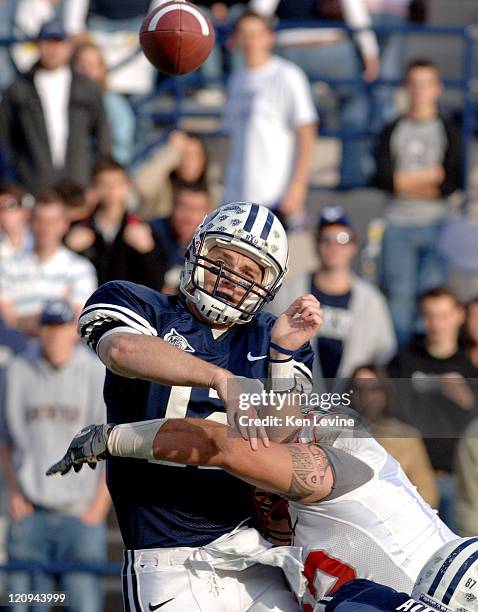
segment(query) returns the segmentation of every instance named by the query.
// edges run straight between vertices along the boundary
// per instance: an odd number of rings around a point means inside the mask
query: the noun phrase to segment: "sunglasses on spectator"
[[[343,245],[347,244],[353,240],[353,236],[348,232],[342,231],[335,235],[318,235],[317,241],[321,244],[333,244],[335,243]]]
[[[9,210],[18,208],[22,207],[20,202],[14,198],[10,197],[5,200],[6,201],[0,202],[0,210]]]

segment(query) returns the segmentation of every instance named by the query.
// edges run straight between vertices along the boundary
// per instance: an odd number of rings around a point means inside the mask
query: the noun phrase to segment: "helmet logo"
[[[178,333],[173,327],[164,337],[164,340],[169,343],[186,352],[193,353],[195,352],[195,349],[191,346],[186,338]]]
[[[261,246],[262,246],[260,241],[258,238],[251,234],[246,234],[244,237],[244,239],[248,242],[252,243],[255,247],[261,248]]]

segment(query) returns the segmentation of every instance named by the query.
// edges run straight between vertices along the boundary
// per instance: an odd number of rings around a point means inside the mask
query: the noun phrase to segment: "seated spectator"
[[[457,478],[456,489],[455,512],[456,523],[459,534],[463,536],[475,536],[478,532],[478,445],[477,441],[478,435],[478,419],[474,419],[464,432],[457,446],[457,452],[455,458],[455,466]]]
[[[417,429],[401,421],[393,416],[393,408],[392,387],[387,383],[386,372],[383,367],[372,365],[365,365],[356,369],[352,377],[353,400],[352,405],[364,418],[372,435],[400,464],[404,472],[423,498],[435,509],[438,505],[438,492],[432,467],[420,433]]]
[[[445,286],[426,291],[420,298],[420,308],[425,334],[412,340],[408,346],[400,351],[389,367],[390,377],[408,380],[396,382],[399,387],[399,400],[396,407],[398,417],[417,428],[421,432],[437,477],[441,500],[439,510],[442,519],[453,529],[453,504],[455,481],[453,469],[453,456],[457,442],[469,422],[477,416],[476,385],[473,384],[478,372],[469,359],[464,348],[459,345],[459,332],[464,320],[464,311],[455,294]]]
[[[150,226],[141,222],[140,218],[127,212],[128,196],[131,186],[126,169],[116,161],[109,159],[99,160],[93,170],[92,185],[96,193],[98,205],[92,216],[86,221],[75,226],[66,238],[67,246],[89,259],[96,268],[99,284],[112,280],[129,280],[160,290],[163,284],[164,274],[164,255],[160,245],[155,243]]]
[[[187,133],[176,130],[170,133],[166,144],[134,173],[133,181],[143,200],[139,213],[145,220],[150,220],[160,216],[167,216],[172,211],[173,192],[176,187],[189,187],[208,190],[207,174],[208,168],[208,156],[204,140],[197,134]]]
[[[312,154],[317,128],[317,116],[308,80],[301,68],[289,61],[273,55],[274,34],[270,20],[256,13],[245,11],[235,23],[234,39],[245,61],[245,68],[233,74],[228,87],[228,96],[223,115],[223,127],[230,138],[230,150],[224,180],[224,201],[241,201],[258,202],[278,212],[290,229],[303,225],[305,217],[305,203],[308,190]]]
[[[166,293],[176,293],[179,286],[180,274],[184,267],[184,259],[186,250],[192,239],[195,231],[204,218],[210,211],[210,203],[208,191],[199,188],[195,189],[188,187],[178,187],[174,192],[172,212],[168,217],[160,217],[150,222],[156,240],[164,250],[166,258],[165,265],[165,281],[162,291]]]
[[[134,113],[127,99],[121,95],[108,89],[108,71],[100,48],[92,42],[87,42],[79,45],[75,48],[72,58],[72,67],[78,73],[86,75],[96,82],[103,93],[103,101],[111,134],[111,149],[113,158],[125,165],[129,164],[132,159],[135,135],[136,121]]]
[[[104,520],[111,505],[103,469],[87,470],[61,481],[46,477],[45,472],[54,458],[63,452],[69,441],[81,428],[94,421],[104,422],[105,410],[102,395],[104,368],[93,353],[77,342],[75,314],[66,301],[54,301],[47,304],[41,315],[38,350],[17,356],[8,367],[6,375],[6,396],[0,420],[0,459],[5,475],[10,521],[7,549],[9,562],[56,563],[101,563],[106,561],[106,530]],[[99,612],[103,611],[101,578],[90,573],[73,572],[59,575],[59,590],[68,592],[68,608],[80,612]],[[44,593],[55,590],[52,576],[36,570],[32,580],[29,574],[17,571],[7,577],[7,590],[13,592],[37,591]]]
[[[476,368],[478,368],[478,296],[468,302],[466,307],[465,332],[468,355],[471,361]]]
[[[285,283],[269,308],[275,314],[281,314],[295,298],[308,293],[313,294],[320,302],[324,312],[324,322],[316,338],[312,343],[316,357],[314,365],[315,374],[329,380],[329,387],[338,383],[333,379],[350,377],[358,366],[368,361],[383,365],[396,353],[396,343],[388,308],[383,297],[376,287],[352,273],[352,261],[357,252],[356,238],[347,216],[341,208],[329,206],[321,210],[316,237],[317,250],[321,264],[315,272],[298,275]]]
[[[110,135],[102,101],[102,94],[96,84],[83,75],[76,74],[69,66],[72,45],[60,20],[44,23],[38,35],[39,61],[30,72],[19,75],[4,93],[0,107],[0,145],[16,170],[19,182],[36,195],[40,190],[51,187],[62,178],[67,177],[83,185],[87,184],[93,163],[98,156],[110,154]]]
[[[33,246],[33,238],[29,226],[29,218],[30,212],[27,205],[31,202],[24,189],[18,185],[5,183],[0,185],[0,261],[4,260],[8,257],[30,251]]]
[[[458,188],[460,181],[460,146],[456,126],[439,114],[438,101],[442,91],[440,75],[436,66],[429,61],[418,60],[411,63],[406,71],[405,85],[409,100],[408,113],[386,127],[381,135],[377,153],[377,186],[391,193],[389,205],[386,213],[387,225],[383,239],[383,286],[389,301],[395,328],[400,346],[405,345],[414,332],[417,298],[426,289],[443,283],[446,278],[445,262],[437,251],[437,241],[444,218],[449,208],[446,198]]]
[[[39,195],[32,211],[31,224],[34,241],[33,250],[16,257],[0,262],[0,315],[10,327],[18,327],[27,333],[34,335],[38,332],[38,318],[47,301],[56,298],[68,299],[78,314],[97,285],[95,270],[88,260],[79,256],[63,246],[62,241],[68,230],[69,224],[65,204],[56,192],[46,192]]]
[[[299,21],[299,27],[283,29],[277,32],[278,53],[286,59],[301,67],[309,77],[316,79],[359,79],[363,74],[364,83],[340,85],[334,87],[338,108],[340,127],[349,133],[342,140],[342,155],[340,171],[340,185],[345,188],[368,184],[373,172],[373,162],[368,141],[359,135],[369,128],[370,98],[364,81],[372,81],[377,78],[380,69],[379,52],[375,34],[370,30],[371,20],[364,0],[251,0],[248,7],[269,18],[274,14],[281,20],[290,22]],[[360,29],[353,41],[348,32],[335,28],[304,27],[304,22],[317,20],[338,21],[352,28]]]

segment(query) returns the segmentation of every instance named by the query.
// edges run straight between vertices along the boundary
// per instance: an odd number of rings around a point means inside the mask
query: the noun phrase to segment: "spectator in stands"
[[[61,482],[46,477],[45,472],[53,457],[64,451],[69,439],[84,426],[97,420],[103,422],[105,411],[102,395],[104,370],[92,352],[77,343],[75,314],[66,301],[52,301],[42,311],[38,350],[15,357],[6,371],[6,394],[0,427],[0,457],[5,476],[11,522],[8,538],[8,558],[10,562],[55,563],[101,563],[106,561],[105,518],[111,504],[103,470],[88,471]],[[99,612],[103,611],[101,578],[92,574],[76,572],[59,575],[59,588],[68,593],[68,609],[80,612]],[[52,577],[41,572],[35,572],[32,583],[28,574],[19,572],[9,575],[7,589],[12,592],[38,591],[44,593],[55,590]],[[27,610],[27,606],[14,606],[19,611]]]
[[[401,350],[390,366],[389,371],[392,378],[409,379],[400,383],[397,416],[419,429],[424,439],[432,465],[436,472],[441,500],[439,511],[443,520],[452,528],[453,524],[453,501],[455,481],[453,471],[453,455],[457,441],[470,421],[477,416],[477,401],[473,381],[478,372],[469,359],[464,348],[459,345],[459,332],[464,320],[464,311],[455,294],[445,286],[427,290],[420,298],[420,310],[426,335],[415,338],[406,348]]]
[[[381,135],[377,153],[377,185],[391,194],[389,205],[386,215],[387,225],[383,239],[383,286],[389,301],[395,328],[400,345],[405,345],[413,333],[418,296],[429,287],[437,286],[446,279],[446,270],[444,261],[437,251],[437,241],[443,220],[448,210],[447,197],[458,188],[460,181],[460,145],[456,126],[439,114],[438,101],[443,89],[437,67],[428,60],[416,60],[409,65],[406,72],[405,85],[409,100],[408,113],[386,127]]]
[[[94,268],[86,259],[77,255],[63,246],[62,241],[68,229],[68,219],[65,204],[55,192],[46,192],[39,195],[32,211],[31,227],[34,239],[33,250],[0,262],[0,314],[10,327],[17,327],[30,334],[37,334],[39,316],[47,301],[56,298],[69,299],[78,315],[89,296],[97,285]]]
[[[280,55],[300,66],[308,76],[317,79],[359,79],[362,73],[364,81],[372,81],[377,78],[380,69],[379,52],[375,34],[370,30],[371,20],[364,0],[318,0],[314,2],[307,0],[251,0],[249,7],[263,15],[270,16],[274,14],[281,20],[303,22],[309,20],[343,21],[349,27],[362,29],[355,37],[355,45],[347,33],[333,28],[301,28],[286,29],[278,33],[277,39]],[[358,135],[369,128],[370,112],[370,99],[364,82],[356,85],[342,85],[334,87],[339,113],[340,127],[347,131],[347,135],[342,141],[342,155],[340,173],[340,186],[345,187],[366,185],[373,175],[373,160],[368,152],[370,147],[367,139]]]
[[[228,90],[228,100],[224,110],[223,125],[230,138],[230,152],[225,176],[224,201],[256,201],[279,212],[289,226],[303,224],[312,153],[317,127],[317,117],[307,77],[299,67],[286,60],[272,55],[274,36],[269,19],[247,10],[238,20],[235,27],[235,40],[244,57],[246,68],[233,75]]]
[[[95,0],[90,3],[87,21],[88,30],[91,37],[101,48],[107,65],[116,67],[110,76],[110,86],[113,90],[126,94],[146,94],[151,90],[155,72],[152,66],[139,50],[138,41],[138,35],[142,22],[150,10],[166,0]]]
[[[97,204],[92,189],[85,189],[70,179],[64,179],[55,184],[54,189],[60,196],[64,202],[66,206],[69,220],[72,227],[81,222],[85,221],[91,217]]]
[[[33,193],[51,186],[62,177],[68,177],[83,185],[87,184],[92,165],[99,154],[110,154],[110,135],[99,88],[87,77],[72,72],[69,63],[72,47],[61,22],[53,21],[43,25],[38,35],[39,61],[30,72],[18,76],[4,94],[0,107],[0,143],[17,171],[19,181]]]
[[[208,155],[204,140],[200,135],[176,130],[171,132],[166,143],[158,152],[153,155],[134,173],[133,181],[142,198],[142,204],[138,212],[144,219],[150,220],[160,216],[168,216],[172,209],[173,193],[176,188],[183,187],[208,190]]]
[[[471,361],[476,368],[478,368],[478,296],[468,302],[466,309],[465,332],[468,354]]]
[[[4,260],[9,257],[30,251],[33,246],[33,238],[29,226],[29,211],[27,206],[29,203],[29,199],[24,189],[20,185],[4,183],[0,185],[0,261]]]
[[[456,523],[459,534],[463,536],[475,536],[478,532],[478,446],[477,442],[478,434],[478,419],[474,419],[464,432],[457,446],[457,451],[455,459],[455,465],[457,477],[456,489],[455,512]]]
[[[71,36],[79,37],[85,33],[85,22],[88,10],[89,0],[17,0],[15,9],[14,22],[16,33],[23,37],[34,38],[43,24],[57,19],[62,21],[65,27],[66,32]]]
[[[237,56],[231,53],[228,35],[231,27],[245,9],[248,0],[239,1],[235,0],[225,0],[218,2],[215,0],[200,0],[199,5],[202,10],[208,15],[216,31],[216,44],[206,61],[202,64],[201,71],[204,77],[213,81],[205,84],[207,89],[218,91],[222,84],[222,78],[224,73],[228,74],[237,67]],[[201,101],[207,102],[209,100],[221,102],[221,96],[216,95],[212,96],[203,95],[199,97]]]
[[[72,58],[72,65],[74,70],[89,77],[97,83],[103,93],[103,101],[111,134],[113,158],[126,166],[132,160],[136,125],[136,119],[130,104],[124,96],[108,89],[107,75],[107,68],[100,48],[92,42],[85,42],[75,48]]]
[[[164,254],[161,247],[155,243],[150,226],[141,222],[140,218],[127,212],[128,195],[131,185],[126,169],[119,163],[111,159],[102,159],[93,168],[92,179],[93,187],[96,192],[98,205],[93,215],[86,222],[76,225],[66,238],[66,244],[75,251],[88,258],[96,268],[99,284],[112,280],[120,279],[140,283],[160,290],[163,284],[164,274]]]
[[[165,280],[162,291],[166,293],[175,293],[179,286],[180,274],[184,266],[184,260],[186,249],[193,237],[195,230],[210,211],[210,204],[209,193],[204,188],[177,187],[174,193],[172,211],[168,217],[160,217],[150,222],[155,239],[161,246],[165,252]]]
[[[405,46],[405,37],[392,31],[376,33],[380,55],[380,79],[399,81],[403,72],[403,62]],[[365,0],[371,19],[374,28],[402,28],[409,22],[411,0]],[[379,129],[396,118],[395,86],[375,86],[372,92],[373,101],[372,118],[374,131]],[[415,21],[420,20],[416,16]]]
[[[383,296],[374,286],[355,275],[351,270],[352,261],[357,252],[356,238],[348,218],[341,207],[328,206],[321,210],[316,237],[317,250],[321,263],[316,272],[299,274],[286,282],[269,308],[275,315],[284,312],[284,305],[299,296],[310,293],[320,301],[324,314],[324,321],[317,337],[312,343],[316,357],[314,365],[315,375],[329,380],[328,386],[332,388],[337,384],[336,378],[341,379],[351,376],[354,370],[366,361],[382,365],[388,362],[396,351],[396,343],[389,311]]]
[[[352,375],[353,406],[364,418],[370,431],[375,438],[400,464],[406,475],[415,486],[422,497],[435,509],[438,505],[438,492],[433,471],[430,462],[421,434],[418,430],[393,416],[393,398],[392,389],[387,380],[387,373],[383,367],[370,364],[358,367]]]

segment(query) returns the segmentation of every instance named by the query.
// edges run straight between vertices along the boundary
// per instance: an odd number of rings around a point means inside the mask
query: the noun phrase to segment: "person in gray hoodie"
[[[311,292],[320,302],[324,312],[324,323],[315,339],[311,341],[315,353],[314,370],[314,381],[326,379],[326,386],[331,389],[340,386],[340,380],[351,376],[356,368],[370,361],[381,365],[387,363],[395,355],[397,348],[396,340],[387,303],[379,290],[353,273],[351,265],[358,249],[356,237],[349,220],[343,209],[336,206],[326,206],[320,213],[316,236],[316,246],[321,265],[312,274],[308,272],[296,276],[286,283],[268,308],[274,314],[282,312],[286,303],[300,295]]]

